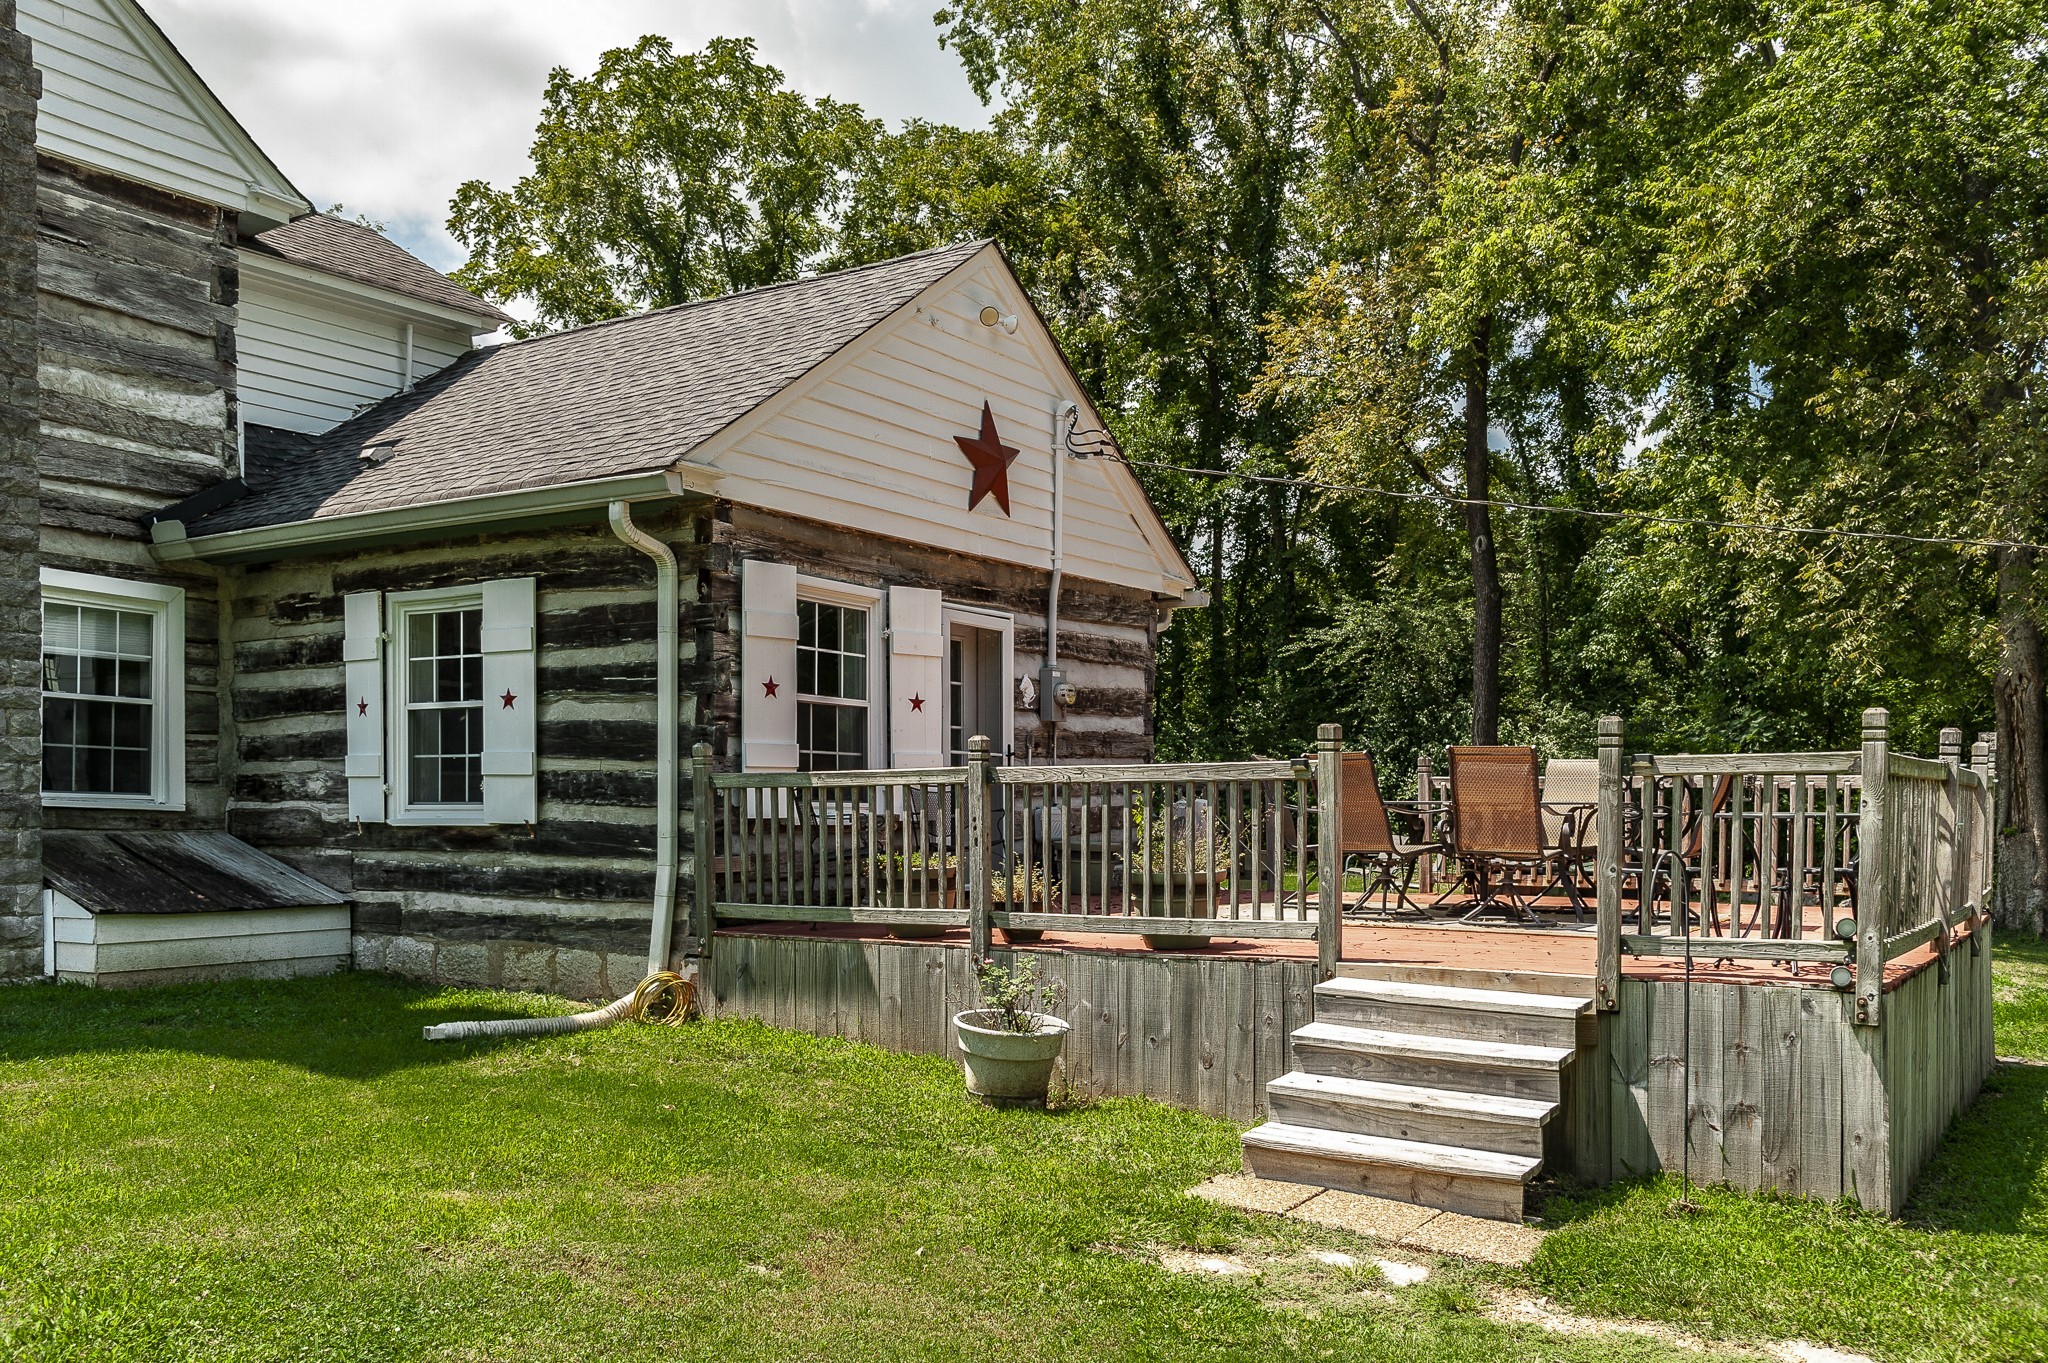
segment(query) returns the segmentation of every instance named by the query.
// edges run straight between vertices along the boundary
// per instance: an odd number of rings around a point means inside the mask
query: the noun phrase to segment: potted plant
[[[958,905],[958,857],[928,849],[875,857],[873,865],[873,883],[881,889],[889,907],[931,910],[955,909]],[[948,929],[943,923],[900,923],[890,925],[890,935],[902,939],[930,939],[941,935]]]
[[[953,1020],[964,1064],[968,1093],[995,1107],[1044,1106],[1053,1068],[1070,1027],[1051,1010],[1058,1008],[1062,992],[1059,983],[1040,984],[1033,964],[1024,961],[1011,968],[986,958],[977,964],[976,976],[983,1007],[958,1013]]]
[[[1142,814],[1136,875],[1151,883],[1145,912],[1148,916],[1203,919],[1215,917],[1218,894],[1228,887],[1229,859],[1227,845],[1206,828],[1197,833],[1190,829],[1174,837],[1172,814],[1146,819]],[[1192,950],[1207,944],[1207,936],[1158,933],[1141,936],[1147,947],[1157,950]]]
[[[1059,882],[1045,876],[1042,870],[1020,863],[995,876],[992,882],[992,900],[995,910],[1028,913],[1044,911],[1063,912],[1063,891]],[[1039,941],[1044,935],[1044,929],[1003,927],[1005,941],[1016,944],[1026,944]]]

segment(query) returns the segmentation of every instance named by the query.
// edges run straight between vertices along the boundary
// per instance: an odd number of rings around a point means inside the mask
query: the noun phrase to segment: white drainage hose
[[[485,1021],[467,1021],[436,1024],[423,1028],[423,1039],[431,1041],[554,1035],[605,1028],[630,1018],[668,1025],[678,1025],[687,1017],[694,1002],[695,983],[674,972],[660,971],[648,975],[633,991],[603,1007],[574,1015]]]

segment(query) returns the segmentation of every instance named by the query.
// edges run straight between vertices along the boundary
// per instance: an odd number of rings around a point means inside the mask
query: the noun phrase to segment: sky
[[[219,97],[318,209],[337,203],[385,224],[391,236],[437,269],[460,265],[464,253],[444,229],[447,205],[459,183],[476,177],[507,187],[523,172],[548,74],[557,65],[587,75],[604,51],[656,32],[693,51],[717,36],[754,37],[760,55],[802,93],[846,99],[893,123],[912,116],[977,127],[988,119],[952,53],[938,47],[934,0],[348,0],[143,0],[144,6]]]

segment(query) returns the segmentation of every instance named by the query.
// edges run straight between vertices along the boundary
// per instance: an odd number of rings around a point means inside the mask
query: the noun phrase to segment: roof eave
[[[350,304],[357,308],[376,309],[414,321],[463,329],[472,337],[494,333],[511,320],[507,314],[468,311],[262,252],[245,248],[240,251],[239,267],[245,275],[254,275],[279,286]]]
[[[151,552],[162,562],[197,560],[215,563],[253,562],[449,532],[477,533],[517,527],[526,522],[603,508],[615,501],[661,500],[711,493],[718,478],[711,470],[670,468],[657,471],[259,527],[188,538],[185,523],[167,518],[151,525]]]

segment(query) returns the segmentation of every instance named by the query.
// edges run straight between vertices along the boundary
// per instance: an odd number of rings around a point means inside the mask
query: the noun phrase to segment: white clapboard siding
[[[928,589],[891,586],[888,594],[890,767],[922,770],[946,765],[946,713],[945,636],[942,593]]]
[[[536,579],[522,578],[489,581],[483,584],[481,645],[483,653],[484,743],[482,762],[484,818],[491,823],[533,823],[537,818],[536,718],[539,707],[536,682]]]
[[[991,252],[929,293],[921,304],[884,324],[696,456],[721,471],[720,495],[737,502],[932,547],[1039,568],[1050,565],[1054,416],[1061,403],[1082,398],[1007,270]],[[1184,566],[1145,506],[1129,471],[1108,462],[1066,459],[1064,570],[1073,577],[1173,594],[1191,585]],[[992,497],[967,510],[973,471],[953,439],[978,433],[983,401],[988,401],[1003,441],[1020,451],[1008,474],[1011,514],[1006,517]],[[977,313],[988,302],[1020,319],[1016,334],[980,324]]]
[[[59,890],[48,894],[55,944],[55,966],[60,977],[83,983],[118,984],[129,978],[142,982],[190,972],[223,975],[312,973],[338,969],[347,963],[351,949],[349,909],[341,905],[281,909],[181,914],[90,914]]]
[[[257,227],[310,208],[277,169],[239,127],[132,0],[20,0],[17,25],[32,41],[35,64],[44,72],[44,92],[37,111],[37,145],[47,153],[225,208],[254,213]]]
[[[748,772],[785,772],[797,770],[799,757],[796,728],[797,571],[792,565],[749,559],[741,565],[742,620],[740,665],[742,766]]]
[[[319,303],[302,293],[275,290],[253,272],[245,272],[237,330],[240,411],[247,422],[309,434],[322,433],[345,421],[365,406],[401,390],[404,384],[404,320],[394,316],[378,317],[367,311]],[[456,329],[441,330],[415,324],[413,374],[415,382],[440,370],[470,349],[470,336]]]

